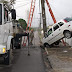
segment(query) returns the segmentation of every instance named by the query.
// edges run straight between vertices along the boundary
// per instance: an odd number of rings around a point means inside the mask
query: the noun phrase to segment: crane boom
[[[53,13],[49,3],[48,0],[46,0],[47,5],[49,9],[50,14],[54,22],[55,24],[56,22],[56,20]]]

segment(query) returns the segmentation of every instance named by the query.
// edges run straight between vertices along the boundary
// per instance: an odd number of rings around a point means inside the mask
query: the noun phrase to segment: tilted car
[[[66,18],[64,19],[59,21],[55,24],[47,31],[45,36],[42,40],[43,45],[45,46],[49,45],[47,46],[52,45],[54,45],[52,44],[58,45],[61,39],[63,38],[67,38],[68,39],[72,37],[72,18]]]

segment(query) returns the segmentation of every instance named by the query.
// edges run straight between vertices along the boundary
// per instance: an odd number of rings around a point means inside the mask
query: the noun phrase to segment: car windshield
[[[72,21],[72,17],[67,17],[63,20],[66,20],[68,22]]]
[[[2,5],[0,3],[0,26],[2,23]]]

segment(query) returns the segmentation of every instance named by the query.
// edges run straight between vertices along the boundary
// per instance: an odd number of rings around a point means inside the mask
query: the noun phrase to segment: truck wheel
[[[17,47],[20,49],[21,49],[21,44]]]
[[[10,50],[8,50],[8,51],[5,58],[4,59],[4,63],[7,65],[11,64],[12,56],[12,43],[10,46]]]
[[[12,39],[12,49],[14,49],[14,39]]]
[[[21,49],[21,40],[20,43],[18,47],[18,49]]]

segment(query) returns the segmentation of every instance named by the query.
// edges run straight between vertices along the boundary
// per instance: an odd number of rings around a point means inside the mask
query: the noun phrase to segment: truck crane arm
[[[49,11],[54,23],[56,23],[56,20],[53,13],[49,3],[48,0],[46,0],[47,6],[48,4]]]

